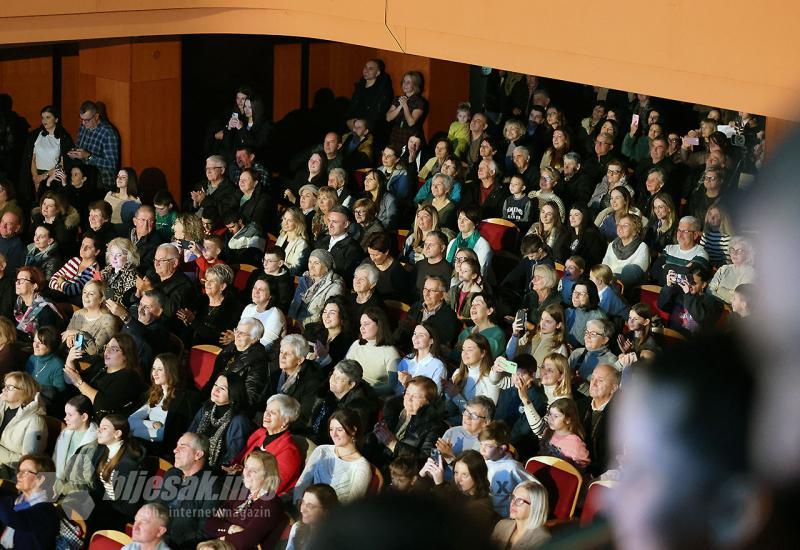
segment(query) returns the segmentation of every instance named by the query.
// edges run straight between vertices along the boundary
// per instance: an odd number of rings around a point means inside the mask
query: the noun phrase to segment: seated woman
[[[648,246],[641,240],[641,219],[636,214],[623,214],[617,224],[617,237],[609,244],[602,263],[611,268],[614,276],[624,284],[626,288],[631,288],[643,282],[650,265],[650,258]]]
[[[460,176],[459,172],[460,164],[457,157],[448,154],[448,155],[442,158],[440,170],[432,172],[425,182],[418,190],[414,200],[417,204],[431,204],[432,199],[437,196],[445,196],[453,203],[457,203],[461,202],[462,185],[459,180]],[[446,188],[437,195],[433,187],[436,182],[436,176],[441,174],[446,176],[450,179],[446,184]],[[453,210],[453,219],[450,221],[455,222],[454,218],[455,210]]]
[[[185,325],[188,344],[193,345],[208,344],[217,345],[223,333],[235,327],[240,316],[241,308],[236,294],[232,286],[234,275],[233,271],[227,264],[216,264],[208,268],[204,286],[206,293],[200,300],[200,304],[196,313],[188,309],[178,309],[175,316]]]
[[[27,373],[15,371],[5,375],[3,389],[0,395],[0,418],[2,422],[0,432],[0,479],[13,479],[20,459],[23,455],[44,452],[47,436],[47,429],[44,418],[46,413],[37,400],[39,387],[35,380]]]
[[[392,333],[385,312],[381,309],[373,307],[366,309],[360,320],[360,339],[353,342],[345,358],[357,361],[363,366],[364,378],[373,388],[378,395],[390,395],[394,390],[397,379],[397,364],[400,358],[392,340]]]
[[[91,280],[83,288],[81,292],[81,299],[83,308],[74,313],[65,331],[61,335],[61,340],[71,349],[79,335],[83,341],[81,348],[85,354],[85,360],[96,357],[102,352],[103,348],[117,331],[119,323],[119,319],[108,311],[104,305],[106,286],[103,281]]]
[[[269,381],[267,367],[267,353],[260,340],[263,335],[263,326],[258,319],[246,318],[239,322],[235,331],[234,341],[222,350],[217,357],[212,375],[202,392],[203,396],[210,396],[217,376],[229,373],[235,373],[244,380],[249,403],[244,408],[256,407],[262,403],[262,399],[273,386]]]
[[[298,418],[300,411],[300,404],[292,397],[281,394],[275,394],[269,398],[262,420],[262,427],[256,430],[250,435],[244,448],[229,464],[222,467],[228,473],[237,473],[243,469],[246,457],[256,449],[270,453],[277,459],[280,482],[276,490],[278,496],[282,496],[293,488],[301,472],[304,458],[301,454],[288,427]]]
[[[135,474],[141,467],[145,452],[130,435],[127,416],[119,414],[110,414],[103,417],[98,426],[97,435],[97,446],[92,458],[94,473],[90,493],[95,505],[87,522],[88,532],[104,529],[124,530],[127,523],[131,522],[141,502],[141,494],[126,494],[125,489],[126,485],[116,481]]]
[[[626,186],[620,186],[613,189],[610,193],[610,206],[601,211],[595,219],[595,224],[608,242],[612,241],[618,236],[617,227],[624,214],[634,214],[641,218],[641,212],[633,206],[631,193]]]
[[[189,264],[197,259],[199,251],[196,247],[190,247],[191,244],[202,244],[205,234],[202,222],[202,218],[193,213],[185,212],[177,216],[172,226],[172,230],[171,239],[164,242],[171,242],[181,252],[180,256],[182,264]]]
[[[328,234],[328,220],[327,215],[331,208],[339,204],[338,197],[336,190],[326,185],[319,188],[316,211],[312,220],[311,229],[311,238],[315,242],[324,236]]]
[[[291,429],[293,433],[303,434],[307,431],[317,392],[325,377],[325,372],[308,359],[310,348],[309,344],[301,335],[292,334],[283,337],[280,345],[279,362],[280,372],[275,393],[291,396],[300,403],[300,412],[297,419],[292,423]]]
[[[59,401],[60,394],[67,388],[64,379],[64,362],[56,353],[59,342],[58,332],[52,327],[42,327],[36,331],[33,341],[33,355],[28,359],[25,369],[36,381],[40,388],[40,394],[44,400],[43,404],[49,407],[55,402]]]
[[[491,320],[496,308],[494,300],[486,292],[482,292],[475,295],[472,301],[470,309],[470,319],[474,326],[464,329],[459,336],[456,350],[460,349],[461,345],[469,335],[479,334],[486,338],[490,345],[492,360],[503,352],[506,347],[506,340],[504,331]],[[453,357],[458,360],[458,351]]]
[[[378,270],[378,279],[376,289],[377,294],[383,299],[407,299],[407,293],[411,290],[414,280],[409,270],[404,267],[400,261],[393,257],[391,252],[394,247],[393,239],[387,232],[373,234],[366,243],[366,248],[370,259],[363,262],[374,265]]]
[[[573,349],[581,346],[588,321],[596,319],[607,320],[607,315],[599,307],[599,297],[596,286],[587,278],[583,277],[578,279],[573,287],[571,298],[572,306],[566,310],[566,317],[567,339],[568,343]]]
[[[564,262],[569,256],[581,256],[589,266],[600,263],[607,247],[606,241],[592,221],[587,206],[575,202],[570,208],[568,215],[568,226],[566,230],[566,245],[562,251],[563,255],[558,260]]]
[[[364,496],[369,486],[372,475],[370,463],[359,452],[357,442],[360,437],[361,419],[357,412],[347,409],[342,409],[333,413],[329,422],[329,432],[333,445],[320,445],[312,452],[294,489],[294,502],[298,504],[306,488],[312,484],[325,483],[333,488],[341,502],[346,503]]]
[[[19,496],[13,500],[9,497],[0,498],[0,531],[2,531],[2,544],[4,548],[56,548],[56,539],[59,533],[59,514],[52,501],[53,486],[55,467],[50,457],[38,454],[27,454],[22,457],[16,473],[16,486]]]
[[[274,279],[263,275],[256,280],[252,286],[251,295],[252,303],[246,306],[241,314],[240,319],[254,318],[260,321],[264,329],[260,342],[264,346],[268,353],[284,331],[286,327],[286,322],[283,312],[276,306],[277,300],[277,284]],[[234,330],[227,330],[219,337],[219,343],[227,345],[235,340]]]
[[[17,333],[14,324],[6,317],[0,315],[0,376],[3,376],[12,370],[16,365],[22,364],[26,360],[26,356],[17,344]]]
[[[321,317],[322,323],[328,332],[327,349],[330,362],[325,364],[335,364],[344,359],[353,341],[353,321],[348,307],[343,296],[332,296],[325,301]],[[325,358],[321,357],[318,359],[322,360]]]
[[[376,287],[379,281],[380,273],[379,269],[370,263],[365,263],[358,266],[355,270],[353,280],[353,292],[349,297],[349,310],[351,318],[360,319],[364,311],[370,307],[384,308],[384,303],[382,297],[378,294]]]
[[[252,430],[252,425],[246,414],[248,403],[244,380],[232,371],[215,378],[210,399],[198,410],[187,431],[203,435],[209,439],[209,450],[207,456],[207,464],[213,468],[218,468],[233,461],[244,446]]]
[[[599,308],[606,313],[607,317],[616,323],[614,324],[619,327],[624,323],[628,316],[629,307],[623,298],[614,282],[613,274],[610,268],[604,264],[600,264],[591,267],[589,278],[595,285],[597,289],[599,298]]]
[[[261,450],[254,450],[247,457],[242,474],[243,485],[247,490],[247,497],[242,499],[230,499],[220,506],[212,517],[207,520],[204,528],[207,535],[224,540],[237,550],[247,550],[262,544],[267,546],[272,541],[276,541],[284,524],[284,512],[280,499],[274,497],[280,482],[277,460],[272,454]]]
[[[289,188],[284,193],[284,199],[293,204],[297,203],[297,195],[302,197],[303,189],[310,186],[317,188],[326,184],[327,178],[327,156],[320,151],[314,151],[310,155],[305,167],[297,171],[294,179]]]
[[[402,395],[411,379],[418,376],[425,376],[434,381],[440,394],[442,390],[442,382],[447,376],[447,368],[443,362],[439,342],[439,338],[434,326],[427,322],[422,322],[415,327],[411,337],[413,351],[398,363],[398,382],[395,388],[395,395]]]
[[[70,348],[66,361],[64,372],[68,382],[74,384],[80,393],[90,398],[95,410],[95,419],[101,418],[109,414],[119,414],[127,418],[138,404],[144,387],[141,374],[135,341],[129,334],[120,333],[111,338],[105,348],[102,358],[98,357],[83,373],[78,363],[85,353],[77,347]]]
[[[65,427],[59,435],[55,443],[53,458],[56,468],[56,488],[61,500],[71,494],[90,490],[94,471],[91,459],[97,446],[97,437],[98,425],[91,420],[93,416],[93,407],[91,402],[86,396],[78,395],[68,400],[64,408],[64,417]]]
[[[440,227],[453,231],[457,228],[457,205],[461,196],[461,184],[454,180],[457,168],[454,160],[450,159],[445,162],[443,172],[434,176],[431,181],[431,198],[425,201],[423,205],[429,205],[436,209],[438,214]],[[456,189],[458,189],[458,198],[455,197]]]
[[[364,179],[364,198],[372,200],[376,212],[375,216],[385,230],[392,230],[396,228],[399,214],[397,202],[395,196],[387,190],[387,184],[386,175],[377,169],[367,172]],[[358,200],[354,206],[354,210],[358,208]]]
[[[100,273],[100,268],[97,259],[103,249],[104,244],[96,234],[89,232],[82,239],[78,256],[72,258],[57,271],[52,276],[49,281],[49,287],[52,292],[59,293],[72,303],[80,305],[80,297],[83,289],[92,279],[95,275]]]
[[[353,206],[353,212],[355,223],[351,224],[348,229],[352,236],[357,239],[364,250],[366,251],[366,244],[373,234],[384,232],[384,226],[377,218],[376,204],[369,198],[361,198],[356,200]]]
[[[546,488],[538,481],[531,480],[519,483],[513,490],[510,501],[510,518],[502,519],[495,525],[492,535],[492,543],[498,548],[503,548],[509,550],[530,550],[540,547],[549,540],[550,534],[545,526],[548,516],[548,496]]]
[[[101,254],[105,254],[107,245],[118,236],[116,229],[110,220],[112,215],[112,210],[111,205],[102,200],[96,200],[88,205],[88,227],[85,228],[88,235],[89,230],[98,236],[103,245]],[[73,174],[75,174],[75,167],[73,167]]]
[[[400,261],[410,264],[414,264],[425,259],[423,252],[425,238],[431,231],[438,230],[443,230],[450,233],[449,237],[453,236],[452,230],[444,228],[440,226],[438,211],[432,205],[423,205],[418,208],[414,221],[414,224],[411,232],[406,239],[402,252],[399,257]]]
[[[335,490],[328,485],[323,483],[309,485],[305,490],[299,503],[300,519],[292,525],[287,543],[286,550],[301,550],[305,549],[316,528],[326,515],[339,506],[340,502]]]
[[[642,351],[651,352],[661,349],[654,336],[652,319],[655,315],[649,305],[642,303],[636,303],[630,310],[627,322],[627,326],[629,330],[627,334],[620,334],[616,340],[620,351],[619,361],[613,365],[620,371],[628,365],[638,360]]]
[[[308,240],[308,235],[305,218],[301,211],[296,208],[288,208],[281,218],[281,230],[276,242],[276,246],[283,248],[285,252],[285,264],[291,276],[301,275],[306,270],[308,258],[311,251]]]
[[[116,189],[113,191],[108,191],[103,199],[112,206],[111,224],[122,224],[122,205],[130,201],[141,203],[138,193],[138,179],[135,170],[129,167],[119,169],[116,178]]]
[[[655,256],[662,254],[666,246],[675,242],[677,227],[677,218],[676,211],[673,200],[669,194],[665,192],[660,192],[654,196],[652,203],[653,217],[651,222],[648,226],[645,235],[645,241],[652,255]]]
[[[106,267],[101,271],[101,276],[108,288],[108,299],[122,304],[127,308],[135,301],[136,271],[139,265],[139,255],[136,248],[129,239],[121,238],[115,238],[106,247]]]
[[[487,339],[480,334],[471,334],[463,341],[461,349],[461,364],[450,380],[444,381],[444,390],[446,394],[447,421],[452,425],[458,425],[467,401],[478,395],[489,397],[496,405],[501,388],[497,384],[499,377],[492,373],[492,361],[491,348]]]
[[[565,314],[562,306],[558,304],[552,304],[544,308],[535,334],[524,329],[523,323],[515,319],[512,336],[509,340],[506,347],[505,356],[513,360],[517,355],[530,354],[536,361],[537,365],[541,365],[545,357],[553,352],[561,354],[566,357],[568,353],[566,343],[566,327]]]
[[[553,201],[547,201],[542,206],[539,212],[539,220],[532,224],[527,234],[531,234],[538,235],[551,251],[553,256],[558,258],[563,257],[569,235],[567,231],[564,227],[558,204]]]
[[[47,282],[59,268],[62,263],[62,258],[59,246],[52,235],[54,229],[48,224],[40,224],[35,226],[32,243],[28,245],[25,260],[25,265],[38,268],[42,271]]]
[[[605,319],[592,319],[587,321],[583,339],[584,346],[573,350],[568,359],[573,374],[584,382],[578,389],[583,395],[588,395],[588,385],[595,367],[599,364],[604,363],[614,365],[617,360],[616,355],[609,350],[609,345],[614,334],[614,328],[611,322]]]
[[[480,265],[476,259],[468,257],[457,263],[455,270],[458,279],[458,283],[450,288],[446,297],[445,301],[461,320],[468,319],[473,298],[478,294],[484,292],[484,283],[481,273]]]
[[[708,291],[714,296],[729,306],[732,302],[735,289],[741,284],[753,283],[755,279],[755,271],[753,266],[754,258],[754,252],[750,241],[741,236],[733,236],[730,241],[730,255],[732,263],[723,265],[717,270],[708,286]]]
[[[718,268],[731,262],[730,242],[734,233],[733,223],[727,208],[718,200],[710,205],[705,214],[702,234],[700,240],[700,244],[708,254],[712,267]]]
[[[539,324],[543,313],[548,306],[561,304],[561,297],[558,291],[558,275],[554,268],[548,265],[538,264],[533,269],[533,274],[527,291],[523,299],[523,303],[527,308],[527,321],[526,328],[534,331]]]
[[[39,327],[50,326],[61,329],[63,320],[55,305],[49,301],[40,293],[46,282],[41,270],[35,267],[24,266],[18,268],[15,282],[17,297],[14,310],[14,317],[17,322],[17,334],[19,340],[28,343],[32,340],[34,333]]]
[[[402,409],[390,403],[384,408],[384,420],[375,425],[374,431],[369,435],[365,451],[371,463],[383,468],[400,455],[414,458],[419,462],[431,455],[431,451],[435,449],[437,441],[445,431],[446,426],[441,417],[440,409],[437,405],[437,389],[433,381],[424,376],[417,376],[409,381],[402,402]]]
[[[322,309],[325,302],[330,296],[345,294],[346,287],[342,278],[333,271],[334,259],[330,252],[324,249],[317,249],[312,251],[308,261],[308,271],[300,277],[296,291],[289,310],[289,316],[305,325],[312,322],[319,322]]]
[[[429,457],[419,473],[420,477],[429,476],[447,498],[454,498],[465,514],[465,521],[482,525],[483,531],[488,532],[491,528],[496,518],[490,495],[490,487],[486,462],[479,452],[475,450],[467,450],[455,457],[453,464],[453,475],[451,481],[445,482],[445,469],[440,456],[438,460]]]
[[[155,357],[151,371],[151,385],[146,395],[146,402],[128,417],[131,435],[143,440],[152,455],[170,455],[179,437],[186,431],[194,416],[200,401],[198,393],[184,386],[181,379],[179,358],[173,353],[163,353]]]
[[[76,250],[78,224],[80,224],[80,216],[76,209],[69,204],[66,197],[62,194],[47,190],[41,197],[39,201],[40,208],[33,210],[31,218],[33,227],[45,224],[50,226],[50,235],[58,244],[59,249],[66,254],[73,254]]]
[[[459,209],[457,220],[458,232],[456,236],[448,245],[446,253],[446,260],[453,265],[455,256],[458,250],[462,248],[467,248],[472,250],[476,253],[481,269],[482,276],[486,279],[490,272],[491,266],[492,251],[488,241],[480,235],[477,227],[481,220],[481,215],[479,207],[464,207]]]

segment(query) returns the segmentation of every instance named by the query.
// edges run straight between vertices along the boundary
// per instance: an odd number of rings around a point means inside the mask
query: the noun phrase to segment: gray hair
[[[329,172],[329,176],[333,176],[336,180],[346,184],[347,180],[347,175],[344,169],[339,167],[335,167],[337,168],[332,168]]]
[[[589,323],[594,323],[600,326],[601,330],[599,331],[602,332],[604,336],[610,339],[614,334],[614,326],[611,322],[606,319],[599,318],[597,319],[590,319],[586,324],[588,328]]]
[[[452,177],[446,174],[441,173],[437,173],[437,174],[433,176],[432,181],[439,179],[444,186],[447,192],[451,190],[453,186],[453,181]]]
[[[495,176],[497,175],[498,169],[497,163],[492,159],[488,159],[490,160],[484,160],[480,162],[486,162],[487,166],[492,174]]]
[[[490,398],[482,395],[478,395],[473,397],[466,402],[466,406],[474,406],[483,408],[485,412],[487,418],[486,419],[487,422],[491,421],[494,416],[495,411],[496,407],[494,401]]]
[[[285,346],[290,347],[295,356],[305,359],[310,350],[308,343],[303,336],[296,334],[285,335],[281,340],[280,345],[281,349]]]
[[[363,369],[358,361],[349,359],[343,359],[333,368],[342,374],[347,377],[350,382],[357,384],[363,379]]]
[[[531,155],[529,149],[525,146],[520,145],[515,147],[513,151],[514,153],[518,152],[523,155],[523,157],[527,160],[529,160]]]
[[[234,278],[234,273],[231,267],[225,264],[215,264],[207,269],[205,278],[214,277],[219,284],[224,284],[229,287],[232,283]]]
[[[564,161],[568,160],[573,161],[580,165],[581,162],[581,158],[580,156],[577,152],[571,151],[564,155]]]
[[[112,249],[116,248],[127,256],[129,265],[137,268],[140,262],[140,257],[137,249],[129,239],[118,237],[113,239],[108,243],[106,251],[106,258],[107,264],[111,264],[111,259]]]
[[[648,172],[648,176],[651,175],[656,175],[662,186],[665,184],[666,180],[665,174],[663,170],[662,169],[657,167],[652,167]]]
[[[378,269],[374,265],[365,263],[358,266],[355,270],[355,272],[365,272],[369,283],[373,286],[377,284],[380,274]]]
[[[752,242],[748,239],[742,236],[731,236],[729,243],[729,250],[730,250],[738,246],[740,248],[744,249],[746,257],[747,258],[745,262],[746,265],[753,265],[755,257],[755,251],[753,247]]]
[[[171,259],[178,259],[180,255],[179,249],[174,245],[170,243],[165,243],[158,246],[157,250],[168,251],[171,256]]]
[[[267,404],[276,403],[279,407],[281,416],[287,419],[289,423],[294,422],[299,417],[301,409],[300,403],[293,397],[283,394],[275,394],[268,399]]]
[[[219,155],[211,155],[205,160],[213,162],[221,166],[224,172],[227,167],[227,163],[223,156]]]
[[[683,216],[679,221],[679,223],[688,223],[692,225],[694,231],[700,231],[701,227],[701,223],[696,217],[692,216]]]
[[[194,432],[186,432],[182,435],[190,436],[192,440],[192,448],[196,450],[200,450],[207,456],[210,446],[209,438],[204,435]]]
[[[252,317],[248,317],[240,320],[237,326],[246,326],[250,334],[251,338],[257,341],[263,337],[264,331],[264,326],[260,320]]]
[[[170,513],[167,507],[160,503],[156,502],[149,502],[141,506],[139,510],[148,510],[152,517],[156,518],[164,528],[168,527],[170,518]]]

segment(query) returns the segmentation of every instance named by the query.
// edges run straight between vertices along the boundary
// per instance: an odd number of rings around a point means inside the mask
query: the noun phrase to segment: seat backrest
[[[519,230],[513,223],[503,219],[497,218],[485,219],[480,223],[478,228],[480,233],[487,241],[494,252],[498,252],[504,250],[516,252],[517,248],[517,242],[519,234]]]
[[[385,300],[384,303],[387,315],[392,326],[396,328],[399,322],[407,317],[410,310],[410,305],[396,300]]]
[[[559,520],[567,520],[572,518],[575,510],[583,478],[576,468],[563,459],[547,456],[537,456],[528,460],[525,469],[533,475],[547,489],[549,505],[549,517]]]
[[[213,373],[214,365],[217,356],[220,352],[221,348],[211,345],[198,345],[192,347],[189,357],[189,362],[190,368],[195,385],[198,389],[202,389],[207,383]]]
[[[606,511],[608,503],[608,498],[615,485],[614,481],[596,481],[591,483],[587,491],[580,518],[580,525],[585,526],[592,523],[597,515]]]
[[[669,313],[662,311],[658,306],[658,298],[662,287],[655,285],[642,285],[640,291],[641,289],[640,301],[646,304],[665,321],[669,321]]]
[[[284,532],[291,524],[291,518],[284,512],[281,517],[274,527],[267,536],[260,544],[258,548],[267,549],[275,549],[282,537]],[[288,539],[288,531],[287,533],[287,541]]]
[[[308,459],[317,446],[314,442],[307,438],[299,435],[291,435],[292,439],[297,447],[304,462],[305,463]]]
[[[372,475],[367,491],[367,495],[373,495],[378,494],[383,490],[384,479],[382,474],[378,468],[374,465],[370,465],[371,467]]]
[[[243,292],[245,289],[251,273],[256,270],[256,267],[248,264],[239,265],[234,277],[233,285],[238,291]]]
[[[108,530],[101,530],[95,532],[92,536],[88,549],[91,550],[118,550],[124,546],[131,543],[132,541],[131,537],[120,531]]]
[[[49,456],[51,456],[54,450],[56,441],[65,426],[64,422],[56,417],[46,416],[45,421],[47,429],[47,444],[44,452]]]

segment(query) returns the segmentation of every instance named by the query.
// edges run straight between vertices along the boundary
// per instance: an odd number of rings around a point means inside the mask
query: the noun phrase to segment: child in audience
[[[740,317],[743,318],[749,317],[751,314],[750,304],[755,293],[755,285],[748,283],[744,283],[736,286],[731,304],[732,311]]]
[[[610,268],[604,264],[600,264],[590,268],[590,280],[594,283],[597,288],[599,297],[599,308],[606,313],[609,318],[619,327],[627,320],[629,309],[623,298],[619,294],[616,288],[611,284],[613,280],[613,274]]]
[[[390,476],[391,480],[390,489],[395,492],[402,493],[410,492],[413,488],[418,478],[417,474],[419,469],[417,461],[414,457],[405,455],[397,457],[390,463],[389,468]]]
[[[471,116],[471,105],[467,102],[458,104],[456,115],[456,120],[449,126],[447,138],[451,145],[455,158],[463,158],[469,143],[470,138],[469,123]]]
[[[581,422],[575,401],[570,398],[559,398],[550,405],[547,420],[547,426],[540,442],[539,455],[554,456],[569,461],[582,471],[589,465],[590,461],[588,449],[583,439],[585,436],[582,422]]]
[[[219,259],[223,246],[222,239],[216,235],[210,235],[203,238],[203,251],[198,250],[195,242],[190,245],[190,249],[197,257],[195,261],[198,269],[198,276],[201,286],[201,292],[205,293],[204,287],[206,271],[212,266],[226,263]]]
[[[171,242],[173,233],[173,226],[177,217],[177,213],[175,209],[175,201],[170,192],[162,189],[156,192],[153,201],[156,218],[156,230],[162,238],[163,242]]]
[[[530,220],[531,202],[526,193],[526,186],[525,181],[520,175],[515,175],[511,177],[509,185],[510,196],[504,201],[502,210],[504,215],[504,218],[515,223],[524,235],[530,225]]]
[[[532,475],[525,470],[522,464],[515,460],[512,454],[508,451],[510,442],[510,430],[504,422],[490,422],[480,433],[478,437],[480,444],[480,453],[486,461],[491,491],[492,502],[494,509],[501,517],[505,518],[509,516],[510,501],[513,490],[520,482],[533,479]]]

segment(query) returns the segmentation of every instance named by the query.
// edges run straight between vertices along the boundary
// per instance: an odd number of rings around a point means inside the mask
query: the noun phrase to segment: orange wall
[[[24,50],[16,52],[9,50],[0,52],[0,91],[11,95],[14,102],[14,110],[26,119],[32,128],[40,125],[40,112],[42,107],[52,102],[52,53],[49,47]]]

